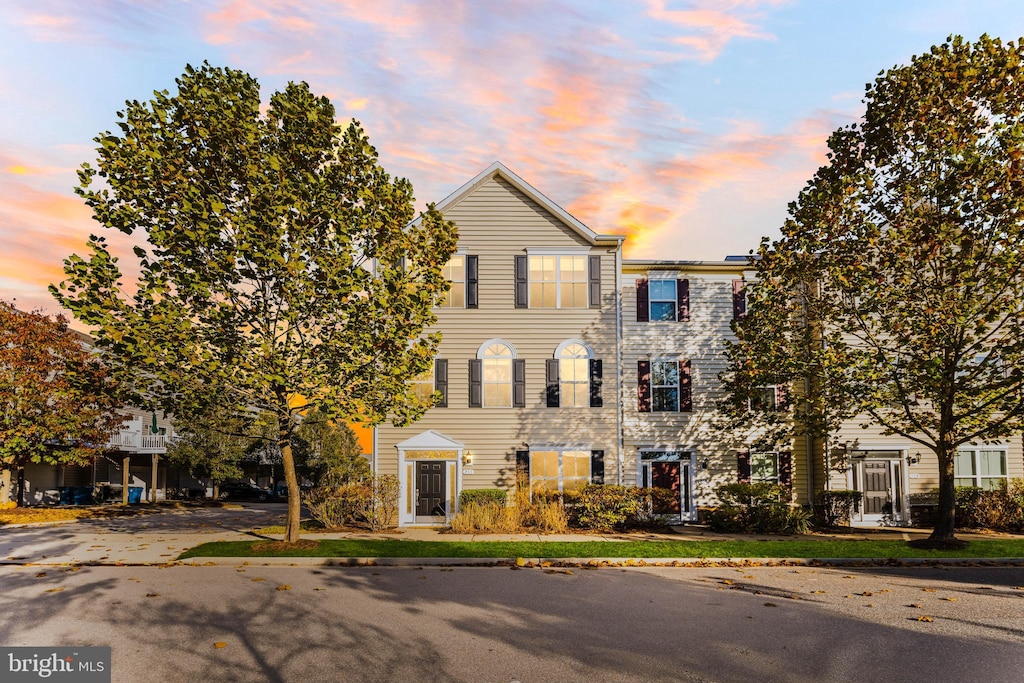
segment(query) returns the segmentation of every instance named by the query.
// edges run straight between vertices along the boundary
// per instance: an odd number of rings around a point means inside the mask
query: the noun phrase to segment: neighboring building
[[[61,491],[64,491],[64,502],[86,502],[80,498],[76,501],[68,498],[75,494],[68,489],[91,489],[99,496],[120,501],[124,480],[124,469],[127,465],[129,487],[140,489],[141,501],[163,499],[168,488],[192,489],[205,487],[202,482],[193,479],[186,473],[171,469],[159,457],[166,454],[167,441],[173,432],[169,419],[156,417],[151,413],[129,408],[124,411],[125,421],[121,429],[107,444],[108,450],[104,455],[98,455],[89,466],[62,466],[31,464],[24,468],[25,503],[29,505],[61,503]]]

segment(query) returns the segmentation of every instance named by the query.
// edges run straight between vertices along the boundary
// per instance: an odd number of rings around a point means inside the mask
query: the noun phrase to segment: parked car
[[[273,491],[261,488],[250,483],[233,483],[231,484],[225,484],[220,487],[219,499],[224,500],[252,501],[263,502],[270,502],[278,500],[277,496]]]

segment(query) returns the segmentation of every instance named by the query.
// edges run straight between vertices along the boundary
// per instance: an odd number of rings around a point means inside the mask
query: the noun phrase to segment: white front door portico
[[[395,445],[398,450],[398,473],[400,486],[399,509],[399,525],[404,526],[417,524],[444,525],[448,517],[455,514],[462,483],[462,464],[464,445],[433,430],[428,430]]]

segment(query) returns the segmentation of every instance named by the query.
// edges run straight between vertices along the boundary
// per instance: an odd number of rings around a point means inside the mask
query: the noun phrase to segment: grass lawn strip
[[[1024,540],[977,540],[963,550],[933,551],[912,548],[902,541],[874,541],[856,540],[814,541],[792,540],[766,541],[629,541],[612,543],[600,541],[563,542],[481,541],[463,542],[323,539],[313,548],[257,552],[252,548],[259,541],[215,542],[202,544],[183,553],[178,559],[206,557],[330,557],[477,558],[762,558],[870,558],[885,559],[916,558],[1024,558]]]

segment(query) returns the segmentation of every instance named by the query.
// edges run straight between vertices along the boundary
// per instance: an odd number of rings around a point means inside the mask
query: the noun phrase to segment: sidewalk
[[[252,531],[273,522],[278,512],[269,506],[231,509],[206,509],[162,512],[136,517],[39,524],[0,528],[0,564],[50,564],[161,565],[171,562],[187,549],[207,542],[281,539],[281,534],[261,535]],[[697,541],[744,540],[778,540],[785,537],[762,535],[714,533],[700,525],[674,526],[664,533],[642,532],[627,534],[454,534],[432,527],[407,527],[397,533],[375,534],[365,532],[303,533],[305,539],[377,539],[452,542],[492,541],[569,542],[597,541],[609,543],[644,540]],[[842,529],[832,533],[801,535],[800,540],[909,540],[926,537],[930,532],[924,529]],[[993,533],[958,533],[964,540],[1001,539],[1024,539],[1020,535]],[[276,558],[285,564],[297,564],[303,558]],[[242,558],[229,558],[232,564],[242,564]],[[199,564],[210,562],[211,558],[200,558]],[[325,558],[307,558],[323,564]]]

